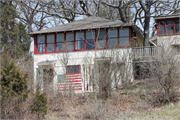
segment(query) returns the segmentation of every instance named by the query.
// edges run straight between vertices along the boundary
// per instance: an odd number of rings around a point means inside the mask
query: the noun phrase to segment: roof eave
[[[34,35],[43,34],[48,34],[62,32],[68,32],[73,31],[86,30],[91,30],[89,29],[73,29],[75,30],[70,30],[60,31],[46,32],[39,33],[33,32],[35,33],[30,33],[27,35],[31,35],[29,36],[34,37]],[[124,25],[116,26],[112,26],[100,27],[101,30],[103,28],[109,28],[122,27],[126,27],[137,26],[133,24],[131,25]],[[99,28],[95,27],[97,28],[90,28],[93,29],[99,29]]]

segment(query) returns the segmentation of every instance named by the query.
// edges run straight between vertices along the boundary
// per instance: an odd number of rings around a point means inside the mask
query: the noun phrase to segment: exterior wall
[[[157,44],[158,46],[162,46],[166,49],[171,49],[173,45],[178,45],[179,44],[180,46],[180,35],[172,35],[170,36],[158,36],[157,39]]]
[[[127,70],[129,74],[126,75],[127,79],[129,79],[132,81],[134,80],[133,75],[132,59],[130,59],[130,54],[132,50],[131,48],[126,48],[122,49],[113,49],[107,50],[81,51],[74,52],[60,53],[41,54],[35,54],[34,57],[34,73],[36,73],[36,68],[37,68],[41,69],[41,73],[43,72],[42,69],[49,69],[54,69],[54,78],[53,82],[54,86],[54,90],[57,91],[58,89],[58,82],[57,75],[60,74],[66,74],[65,65],[63,65],[63,60],[68,60],[68,64],[66,65],[80,65],[81,67],[82,88],[82,92],[81,90],[76,90],[75,93],[79,93],[87,91],[92,91],[93,89],[91,85],[91,88],[87,88],[87,86],[89,83],[89,77],[86,75],[88,71],[84,71],[83,65],[84,66],[94,66],[95,62],[95,60],[104,60],[103,58],[107,59],[111,58],[111,63],[125,63],[125,67],[126,65],[128,69]],[[44,61],[55,61],[55,63],[51,65],[48,65],[38,66],[38,63]],[[37,83],[36,78],[36,74],[35,77],[35,84]],[[120,81],[119,84],[121,83]],[[118,56],[118,60],[117,58]]]

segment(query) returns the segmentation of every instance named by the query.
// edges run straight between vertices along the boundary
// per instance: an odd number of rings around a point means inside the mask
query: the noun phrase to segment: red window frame
[[[171,18],[167,19],[158,19],[157,22],[157,35],[159,36],[172,35],[179,35],[180,34],[180,30],[179,33],[176,33],[175,31],[175,27],[176,23],[175,25],[175,20],[178,20],[179,22],[179,18]],[[167,25],[166,21],[168,21],[171,20],[173,21],[173,33],[167,34]],[[165,34],[160,34],[160,27],[159,23],[160,21],[164,21],[165,25],[164,24],[165,28]]]
[[[54,52],[47,52],[47,35],[50,35],[48,34],[42,34],[40,35],[45,35],[45,52],[38,53],[38,45],[37,38],[38,40],[38,35],[37,33],[34,37],[34,54],[39,54],[52,53],[67,52],[67,43],[69,42],[73,42],[74,46],[73,45],[73,50],[68,50],[68,52],[71,51],[69,52],[82,51],[88,51],[93,50],[97,49],[96,50],[108,49],[112,49],[113,48],[108,48],[108,39],[109,41],[108,34],[108,30],[110,29],[114,29],[112,28],[102,28],[106,30],[106,48],[100,48],[98,49],[97,46],[97,38],[98,30],[96,29],[92,29],[92,32],[93,30],[95,34],[95,38],[93,39],[86,39],[86,32],[89,30],[84,30],[84,39],[85,37],[84,44],[84,49],[76,49],[76,41],[75,36],[76,38],[76,32],[81,32],[79,31],[69,32],[71,31],[66,32],[52,33],[54,36],[54,40],[55,38],[54,43],[55,45],[54,50],[55,48]],[[131,47],[131,34],[132,28],[130,27],[124,27],[118,28],[120,27],[115,27],[117,30],[118,38],[117,36],[118,42],[118,47],[116,47],[116,49],[121,48],[126,48]],[[57,42],[57,34],[64,34],[64,47],[65,48],[64,51],[58,51],[57,48],[57,43],[63,43],[63,42]],[[124,38],[122,37],[129,37],[129,46],[120,46],[120,41],[119,43],[120,38]],[[121,37],[119,33],[119,30],[122,28],[128,28],[129,30],[129,36],[125,36]],[[95,42],[95,46],[94,49],[86,49],[87,45],[87,42],[93,40]],[[67,33],[73,33],[74,37],[74,40],[70,41],[67,41],[66,39]],[[112,36],[111,38],[113,38]]]

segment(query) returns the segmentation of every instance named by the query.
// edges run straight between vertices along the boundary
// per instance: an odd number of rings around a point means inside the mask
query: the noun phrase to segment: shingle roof
[[[39,34],[45,33],[62,32],[68,31],[81,30],[91,29],[102,28],[114,27],[129,26],[133,26],[133,24],[120,22],[118,21],[114,21],[98,17],[94,16],[92,16],[90,17],[76,21],[75,21],[71,23],[64,24],[56,27],[49,28],[44,30],[38,31],[31,33],[30,34],[30,35]]]

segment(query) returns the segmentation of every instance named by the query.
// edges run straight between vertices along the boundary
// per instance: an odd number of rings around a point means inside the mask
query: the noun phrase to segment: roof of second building
[[[173,18],[180,17],[180,6],[178,9],[172,12],[167,15],[159,16],[154,17],[154,19],[160,19],[169,18]]]
[[[118,21],[114,21],[98,17],[94,16],[89,17],[84,19],[79,20],[69,23],[65,24],[55,27],[49,28],[44,30],[38,31],[31,33],[30,34],[30,35],[37,34],[48,33],[59,32],[72,31],[79,30],[92,29],[101,28],[116,27],[127,26],[131,26],[134,24],[120,22]]]

